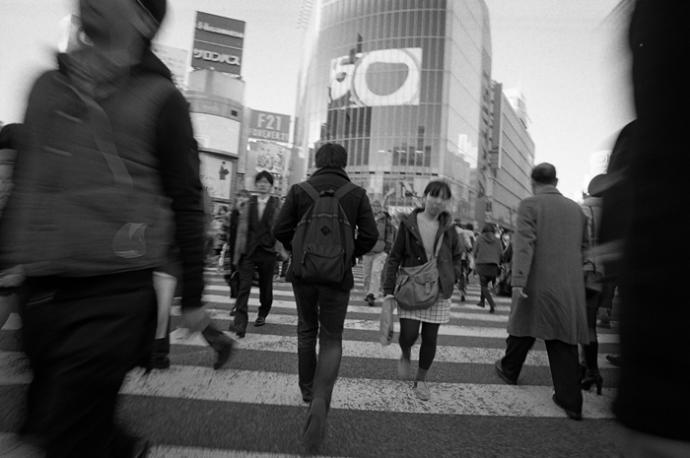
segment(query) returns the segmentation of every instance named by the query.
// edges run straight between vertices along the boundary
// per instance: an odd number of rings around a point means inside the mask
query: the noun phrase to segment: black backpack
[[[321,284],[335,284],[343,282],[347,270],[351,269],[354,251],[354,231],[340,202],[341,198],[358,187],[352,183],[348,182],[336,190],[331,189],[319,192],[308,182],[297,184],[313,199],[314,203],[302,217],[297,226],[292,239],[292,247],[293,259],[292,265],[294,277],[306,282]]]

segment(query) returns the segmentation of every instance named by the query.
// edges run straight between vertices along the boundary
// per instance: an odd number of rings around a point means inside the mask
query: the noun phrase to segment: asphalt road
[[[544,344],[538,342],[532,351],[517,386],[507,386],[494,374],[493,363],[503,353],[510,300],[499,297],[496,315],[475,306],[479,288],[475,279],[465,304],[455,295],[450,323],[441,326],[436,359],[428,375],[432,399],[426,403],[415,398],[408,382],[397,380],[396,363],[400,349],[395,343],[383,348],[378,342],[378,307],[367,307],[361,292],[361,272],[355,268],[357,287],[352,292],[344,337],[344,355],[328,421],[328,433],[320,453],[325,456],[385,457],[609,457],[618,456],[617,442],[621,434],[609,411],[618,371],[605,360],[605,354],[617,352],[617,337],[613,331],[600,330],[600,364],[605,383],[603,396],[584,392],[584,422],[571,421],[551,402],[552,385]],[[123,387],[118,416],[135,433],[149,437],[154,445],[151,457],[288,456],[304,453],[299,438],[307,411],[297,387],[296,310],[289,283],[275,283],[274,306],[265,326],[258,328],[251,326],[227,368],[217,371],[212,370],[213,354],[200,337],[178,328],[179,310],[173,310],[171,369],[146,375],[133,370]],[[24,395],[31,375],[16,339],[21,322],[13,315],[0,334],[0,455],[9,451],[22,415]],[[231,305],[223,279],[209,269],[207,276],[206,300],[217,323],[227,330]],[[250,300],[250,323],[256,317],[259,293],[255,289]],[[414,365],[418,351],[416,346],[412,353]]]

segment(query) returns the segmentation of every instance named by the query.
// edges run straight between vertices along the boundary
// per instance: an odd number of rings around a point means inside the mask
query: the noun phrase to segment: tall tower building
[[[340,142],[348,151],[348,172],[353,181],[368,190],[370,197],[383,200],[393,210],[406,210],[417,204],[416,199],[430,180],[441,178],[449,181],[455,198],[452,212],[465,220],[473,218],[473,200],[476,196],[471,187],[472,170],[476,168],[478,156],[489,148],[489,133],[491,90],[491,47],[488,10],[483,0],[413,0],[356,2],[347,0],[321,0],[314,3],[305,45],[305,57],[299,83],[295,127],[295,158],[291,161],[292,183],[304,177],[294,173],[301,169],[306,173],[313,171],[313,152],[323,142]]]

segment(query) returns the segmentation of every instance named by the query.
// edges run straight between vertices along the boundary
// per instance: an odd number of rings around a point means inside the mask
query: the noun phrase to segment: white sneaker
[[[410,376],[411,372],[411,362],[403,357],[398,360],[397,373],[398,371],[398,377],[402,380],[408,380],[412,377]]]
[[[423,401],[429,401],[431,397],[430,391],[428,386],[425,381],[415,381],[413,385],[413,390],[417,398]]]

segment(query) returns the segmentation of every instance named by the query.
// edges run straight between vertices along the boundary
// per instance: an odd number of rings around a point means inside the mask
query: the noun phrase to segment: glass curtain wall
[[[435,177],[443,177],[453,184],[455,194],[464,199],[468,196],[470,168],[476,166],[481,98],[482,56],[484,17],[483,2],[476,0],[324,0],[318,5],[319,17],[312,58],[308,66],[306,90],[297,107],[298,121],[303,126],[297,140],[302,152],[309,151],[309,168],[313,168],[313,151],[320,143],[328,141],[342,144],[348,151],[348,171],[353,181],[368,190],[372,197],[385,199],[388,205],[399,206],[414,205],[414,194],[421,195],[426,182]]]

